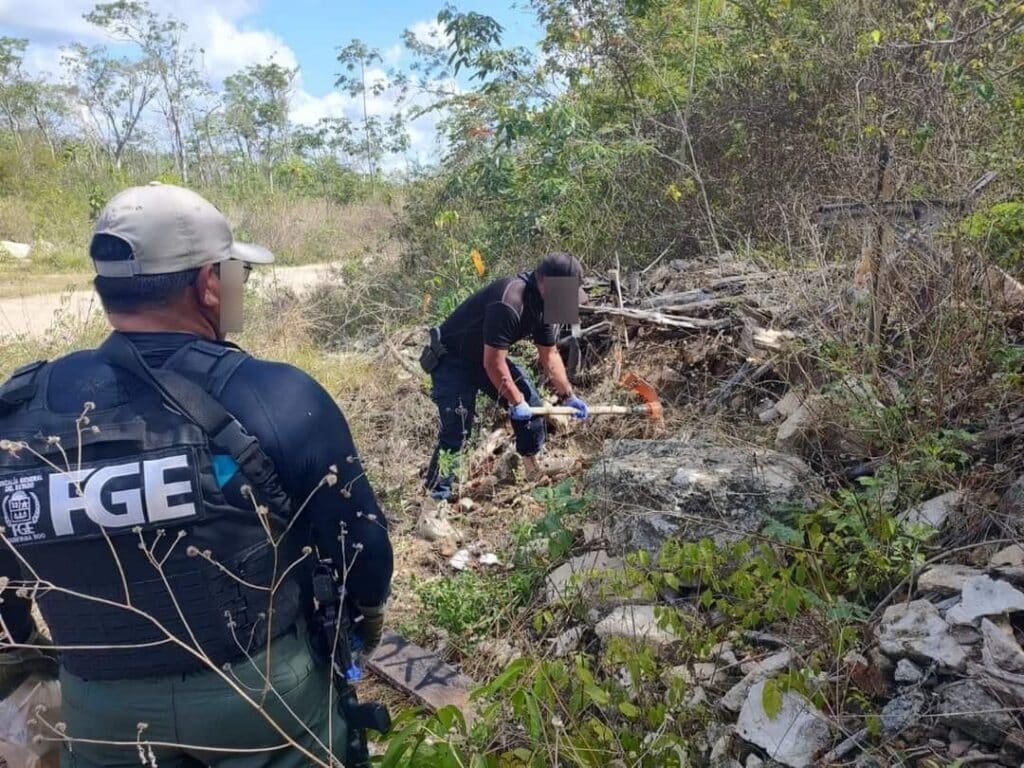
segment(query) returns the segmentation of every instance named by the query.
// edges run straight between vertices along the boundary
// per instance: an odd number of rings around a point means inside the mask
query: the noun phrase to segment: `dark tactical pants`
[[[473,426],[477,393],[482,391],[495,400],[504,408],[508,408],[508,402],[499,396],[481,364],[446,355],[432,373],[432,398],[437,406],[440,419],[439,440],[427,472],[426,485],[427,489],[442,497],[450,493],[453,477],[439,475],[439,459],[441,451],[457,453],[461,450]],[[539,453],[546,438],[544,419],[538,416],[528,421],[512,421],[516,450],[522,456],[529,457]],[[531,407],[543,405],[539,392],[521,366],[508,360],[509,370],[517,387]]]
[[[151,748],[158,768],[297,768],[310,765],[310,760],[285,740],[252,705],[246,702],[214,671],[204,670],[180,675],[134,680],[86,681],[61,671],[63,717],[71,743],[62,749],[62,768],[136,768],[141,765],[140,750],[147,756]],[[324,747],[331,742],[339,762],[344,756],[346,727],[330,697],[328,669],[314,661],[306,644],[305,629],[300,627],[274,640],[270,649],[270,680],[277,695],[269,694],[263,708],[286,734],[318,758],[329,763]],[[254,700],[260,702],[266,667],[266,650],[231,665],[228,675]],[[120,746],[86,743],[78,739],[124,743]],[[139,733],[139,723],[147,726]]]

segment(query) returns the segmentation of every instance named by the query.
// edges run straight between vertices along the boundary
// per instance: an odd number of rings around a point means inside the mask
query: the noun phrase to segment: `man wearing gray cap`
[[[325,573],[337,579],[343,615],[351,620],[356,640],[367,654],[379,643],[393,566],[388,528],[337,404],[312,378],[291,366],[255,359],[223,339],[240,324],[242,284],[252,266],[273,262],[266,248],[235,242],[225,217],[204,198],[178,186],[154,184],[125,190],[110,201],[96,223],[89,252],[96,270],[95,286],[114,332],[100,347],[18,369],[0,392],[0,506],[3,518],[0,572],[5,578],[0,609],[8,652],[0,684],[15,685],[18,666],[38,671],[42,646],[28,610],[35,597],[61,662],[63,765],[92,766],[267,766],[332,765],[332,756],[353,767],[353,729],[332,705],[329,660],[339,639],[316,636],[311,627],[322,628],[323,591],[315,612],[312,591]]]

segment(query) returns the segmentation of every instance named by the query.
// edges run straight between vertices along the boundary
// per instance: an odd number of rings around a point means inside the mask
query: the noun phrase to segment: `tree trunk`
[[[45,141],[50,151],[52,159],[56,160],[56,149],[54,140],[43,119],[36,105],[33,109],[33,116],[37,126]]]
[[[177,109],[170,95],[170,90],[165,80],[165,91],[168,101],[167,118],[171,128],[172,136],[172,141],[175,158],[175,163],[178,174],[184,184],[188,185],[188,173],[184,150],[182,133]]]
[[[370,181],[371,198],[374,197],[375,189],[375,171],[373,163],[368,126],[368,112],[366,91],[365,62],[361,62],[361,71],[364,131],[364,139],[367,165]]]

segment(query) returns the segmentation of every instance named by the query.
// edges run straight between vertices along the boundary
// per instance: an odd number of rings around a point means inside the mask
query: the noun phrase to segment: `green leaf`
[[[868,732],[872,737],[880,737],[882,733],[882,725],[880,716],[876,714],[869,714],[866,718],[865,725]]]
[[[590,671],[587,667],[581,665],[577,665],[575,670],[578,678],[586,685],[594,685],[594,678]]]
[[[529,731],[532,743],[541,743],[543,732],[543,722],[541,712],[536,697],[532,695],[527,695],[526,700],[527,709],[529,714]]]
[[[636,718],[640,713],[639,708],[627,701],[623,701],[618,706],[619,711],[626,717],[630,719]]]
[[[783,591],[783,607],[789,617],[795,617],[803,604],[803,595],[800,589],[789,585],[782,587]]]
[[[824,535],[819,524],[818,523],[814,523],[808,527],[808,541],[812,549],[819,549],[821,544],[824,539]]]
[[[412,724],[410,726],[396,733],[393,731],[388,737],[388,748],[381,763],[381,768],[396,768],[411,745],[410,741],[416,726]]]
[[[603,745],[613,742],[615,739],[615,735],[609,727],[595,718],[590,718],[587,724],[594,733],[596,737],[600,740],[600,744]]]
[[[466,729],[466,724],[464,716],[461,710],[453,704],[439,708],[435,715],[436,718],[444,730],[448,731],[454,728],[461,733],[465,733]]]
[[[591,701],[600,706],[607,706],[610,701],[610,696],[608,692],[596,685],[588,684],[584,686],[586,694]]]
[[[783,701],[783,694],[776,680],[771,679],[765,682],[762,692],[762,705],[769,719],[775,720],[781,712]]]
[[[493,695],[506,688],[523,674],[529,662],[527,658],[521,658],[511,663],[507,669],[495,678],[492,682],[482,689],[483,695]]]
[[[804,538],[803,533],[777,520],[771,519],[764,527],[763,534],[768,537],[774,538],[784,543],[795,545],[799,545],[803,544]]]
[[[871,32],[871,38],[875,45],[880,45],[882,38],[882,33],[880,29],[876,29]]]

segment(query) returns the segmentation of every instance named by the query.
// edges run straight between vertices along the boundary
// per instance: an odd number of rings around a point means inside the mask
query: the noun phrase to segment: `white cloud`
[[[354,117],[355,104],[350,96],[337,92],[331,92],[323,96],[316,96],[301,88],[293,95],[290,112],[291,118],[294,122],[303,125],[312,125],[323,118]]]
[[[214,80],[220,80],[249,65],[266,62],[271,59],[283,66],[293,69],[298,64],[296,55],[279,37],[267,31],[240,28],[237,23],[226,18],[218,11],[211,10],[193,32],[204,51],[203,58],[207,74]]]
[[[218,0],[214,9],[207,0],[151,0],[151,7],[158,13],[172,15],[188,24],[190,41],[205,51],[203,58],[207,74],[214,82],[250,64],[264,62],[272,57],[282,65],[292,67],[297,65],[297,56],[281,39],[270,31],[245,27],[242,20],[257,8],[253,0]],[[100,44],[108,40],[104,33],[84,20],[83,15],[94,7],[94,0],[0,0],[0,26],[6,33],[28,38],[31,42],[26,62],[33,71],[54,72],[57,68],[57,52],[60,46],[76,41],[91,44]]]
[[[188,24],[190,41],[203,50],[202,60],[206,75],[215,87],[227,76],[251,64],[274,60],[286,67],[298,67],[297,54],[273,31],[246,24],[246,20],[258,9],[256,0],[151,0],[151,7],[159,13],[172,15]],[[60,75],[60,48],[74,41],[99,45],[110,39],[82,18],[94,5],[95,0],[0,0],[0,26],[5,33],[28,38],[30,42],[25,63],[31,72]],[[362,116],[362,98],[335,91],[315,95],[304,88],[301,72],[296,80],[290,115],[296,123],[311,125],[323,117],[343,117],[359,121]],[[408,125],[411,145],[407,160],[420,163],[430,162],[437,157],[436,126],[441,116],[431,113]],[[367,94],[367,110],[372,115],[386,120],[399,110],[398,95],[391,90],[378,95]],[[409,28],[421,41],[437,46],[446,46],[450,40],[436,20],[414,22]],[[397,44],[381,52],[385,64],[367,71],[368,84],[386,76],[384,67],[398,66],[405,55],[404,47]],[[390,171],[405,165],[405,159],[389,160]],[[424,97],[414,97],[413,102],[425,103]]]
[[[435,46],[447,47],[451,43],[452,39],[450,35],[446,33],[442,25],[436,19],[419,21],[407,27],[419,41]]]
[[[335,91],[319,96],[299,87],[293,95],[291,106],[291,118],[297,124],[312,125],[322,118],[346,118],[354,122],[362,120],[362,96],[353,97],[346,93]],[[411,145],[404,157],[388,157],[384,166],[387,171],[405,170],[409,164],[427,164],[436,160],[439,155],[437,127],[444,114],[429,112],[408,123],[406,127]],[[380,95],[368,95],[367,110],[370,115],[386,119],[394,115],[404,106],[426,106],[428,98],[424,96],[414,96],[408,104],[399,105],[396,92],[390,91]],[[448,88],[457,90],[457,83],[444,83]]]
[[[6,34],[25,37],[32,41],[50,44],[72,38],[80,39],[84,41],[100,39],[100,33],[82,18],[94,5],[90,0],[0,0],[0,28],[4,29]]]

